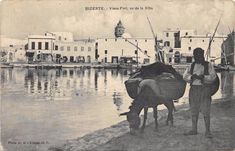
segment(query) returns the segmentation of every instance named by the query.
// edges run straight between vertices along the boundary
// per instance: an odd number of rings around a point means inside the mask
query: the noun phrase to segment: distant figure
[[[197,133],[197,125],[199,113],[200,112],[204,115],[205,129],[206,127],[205,136],[208,138],[212,138],[212,135],[210,131],[210,117],[211,97],[211,88],[209,84],[213,83],[216,78],[216,73],[214,69],[212,64],[206,61],[205,62],[204,54],[204,50],[200,48],[196,48],[195,50],[194,48],[193,54],[195,61],[186,70],[183,76],[184,80],[192,85],[191,86],[189,93],[189,101],[191,113],[192,121],[192,130],[184,134],[187,135],[196,135]]]

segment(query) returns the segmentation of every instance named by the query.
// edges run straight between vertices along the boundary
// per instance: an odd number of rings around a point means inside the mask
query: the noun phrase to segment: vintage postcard
[[[0,67],[1,133],[0,151],[69,151],[92,150],[106,151],[113,150],[127,151],[140,150],[222,150],[220,151],[235,150],[235,117],[235,88],[235,30],[235,0],[88,0],[0,0]]]

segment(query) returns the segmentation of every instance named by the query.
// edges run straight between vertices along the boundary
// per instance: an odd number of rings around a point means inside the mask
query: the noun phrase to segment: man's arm
[[[212,64],[210,63],[208,63],[208,69],[209,75],[205,75],[204,78],[204,82],[208,84],[214,83],[213,82],[216,78],[216,73],[214,68]]]
[[[192,76],[190,72],[191,64],[186,70],[183,75],[183,78],[186,82],[191,83],[191,80]]]

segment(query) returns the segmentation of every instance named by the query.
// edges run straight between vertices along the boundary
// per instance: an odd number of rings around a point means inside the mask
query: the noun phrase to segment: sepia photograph
[[[0,0],[0,141],[0,151],[235,151],[235,27],[235,0]]]

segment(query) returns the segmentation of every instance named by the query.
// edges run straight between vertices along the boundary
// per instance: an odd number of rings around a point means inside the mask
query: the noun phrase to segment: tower
[[[122,37],[123,34],[125,30],[124,26],[123,26],[121,21],[119,19],[119,21],[116,26],[115,29],[115,33],[114,33],[116,38],[118,38]]]

